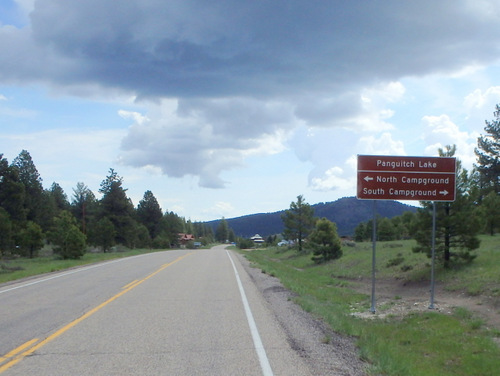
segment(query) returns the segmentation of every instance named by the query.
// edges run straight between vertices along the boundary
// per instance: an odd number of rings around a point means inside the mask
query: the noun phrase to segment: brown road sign
[[[430,201],[455,201],[456,158],[450,157],[423,157],[389,156],[358,155],[357,192],[357,199],[384,200],[407,200]]]

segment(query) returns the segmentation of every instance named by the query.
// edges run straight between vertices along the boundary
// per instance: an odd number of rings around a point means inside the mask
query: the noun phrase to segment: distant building
[[[265,242],[265,240],[258,234],[254,235],[254,236],[250,238],[255,244],[261,244]]]
[[[183,233],[179,233],[178,236],[179,242],[181,246],[185,246],[189,241],[194,241],[195,239],[194,235],[190,234]]]

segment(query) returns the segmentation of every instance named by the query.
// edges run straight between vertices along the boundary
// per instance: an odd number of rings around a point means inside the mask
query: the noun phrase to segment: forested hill
[[[339,235],[352,235],[355,229],[358,224],[372,219],[373,213],[373,202],[370,200],[359,200],[354,197],[346,197],[333,202],[315,204],[310,206],[314,209],[315,216],[320,218],[324,217],[337,224],[338,231]],[[283,230],[283,223],[281,217],[285,210],[277,212],[248,215],[230,219],[226,219],[229,227],[234,231],[235,235],[247,238],[257,234],[265,237],[269,235],[280,234]],[[407,205],[394,201],[377,201],[377,212],[378,216],[391,218],[400,215],[406,211],[416,212],[416,207]],[[215,232],[219,220],[205,222],[212,227]]]

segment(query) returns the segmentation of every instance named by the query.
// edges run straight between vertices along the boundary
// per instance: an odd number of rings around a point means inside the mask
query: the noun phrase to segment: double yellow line
[[[131,290],[175,263],[192,254],[192,252],[182,256],[169,263],[162,265],[159,269],[142,279],[133,281],[122,288],[120,292],[99,305],[55,332],[43,340],[39,342],[39,339],[33,339],[27,342],[6,354],[0,357],[0,373],[2,373],[16,364],[26,357],[32,354],[37,350],[58,337],[109,304]]]

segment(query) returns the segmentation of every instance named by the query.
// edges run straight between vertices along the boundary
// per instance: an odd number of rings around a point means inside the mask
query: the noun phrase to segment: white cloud
[[[160,167],[164,174],[173,177],[198,176],[200,185],[211,188],[222,188],[227,183],[220,177],[221,173],[244,165],[245,159],[251,156],[276,154],[284,150],[283,142],[286,140],[290,117],[289,107],[279,103],[265,102],[250,99],[236,98],[235,99],[179,101],[166,100],[157,105],[150,104],[151,113],[146,115],[120,110],[120,116],[133,121],[127,135],[122,141],[120,162],[134,167],[151,166]]]
[[[341,176],[345,173],[342,168],[336,166],[327,170],[322,177],[318,177],[311,179],[310,185],[313,190],[324,191],[338,190],[345,191],[351,190],[354,191],[356,182],[353,178],[346,178]]]
[[[359,154],[376,155],[406,155],[403,141],[397,140],[393,140],[391,133],[387,132],[383,132],[379,137],[372,135],[362,137],[359,139],[358,146]]]
[[[460,130],[458,126],[450,119],[448,115],[443,115],[439,116],[425,116],[422,120],[424,124],[424,132],[423,137],[427,146],[425,150],[426,155],[438,156],[438,149],[445,149],[447,145],[457,145],[456,157],[460,159],[463,163],[464,167],[470,169],[475,161],[474,153],[474,149],[477,143],[477,136]]]
[[[217,201],[213,206],[207,209],[203,210],[203,213],[206,214],[212,218],[221,218],[223,217],[228,218],[233,215],[234,211],[234,208],[232,204],[228,202],[222,201]]]
[[[143,115],[138,112],[122,110],[119,110],[118,114],[123,118],[128,120],[128,119],[132,120],[135,124],[143,125],[150,121],[148,117]]]
[[[29,134],[6,134],[4,130],[0,130],[0,138],[6,141],[2,151],[10,162],[23,150],[28,150],[44,182],[44,187],[48,188],[54,180],[61,185],[67,194],[71,196],[71,190],[79,181],[83,181],[97,193],[97,189],[111,167],[116,167],[118,162],[114,153],[118,147],[119,141],[124,135],[123,130],[85,130],[60,129],[36,132]]]
[[[467,114],[466,121],[468,128],[480,133],[484,133],[485,121],[490,121],[494,119],[494,111],[496,110],[495,106],[500,103],[500,85],[487,88],[486,90],[477,89],[465,97],[463,104],[465,110]]]

